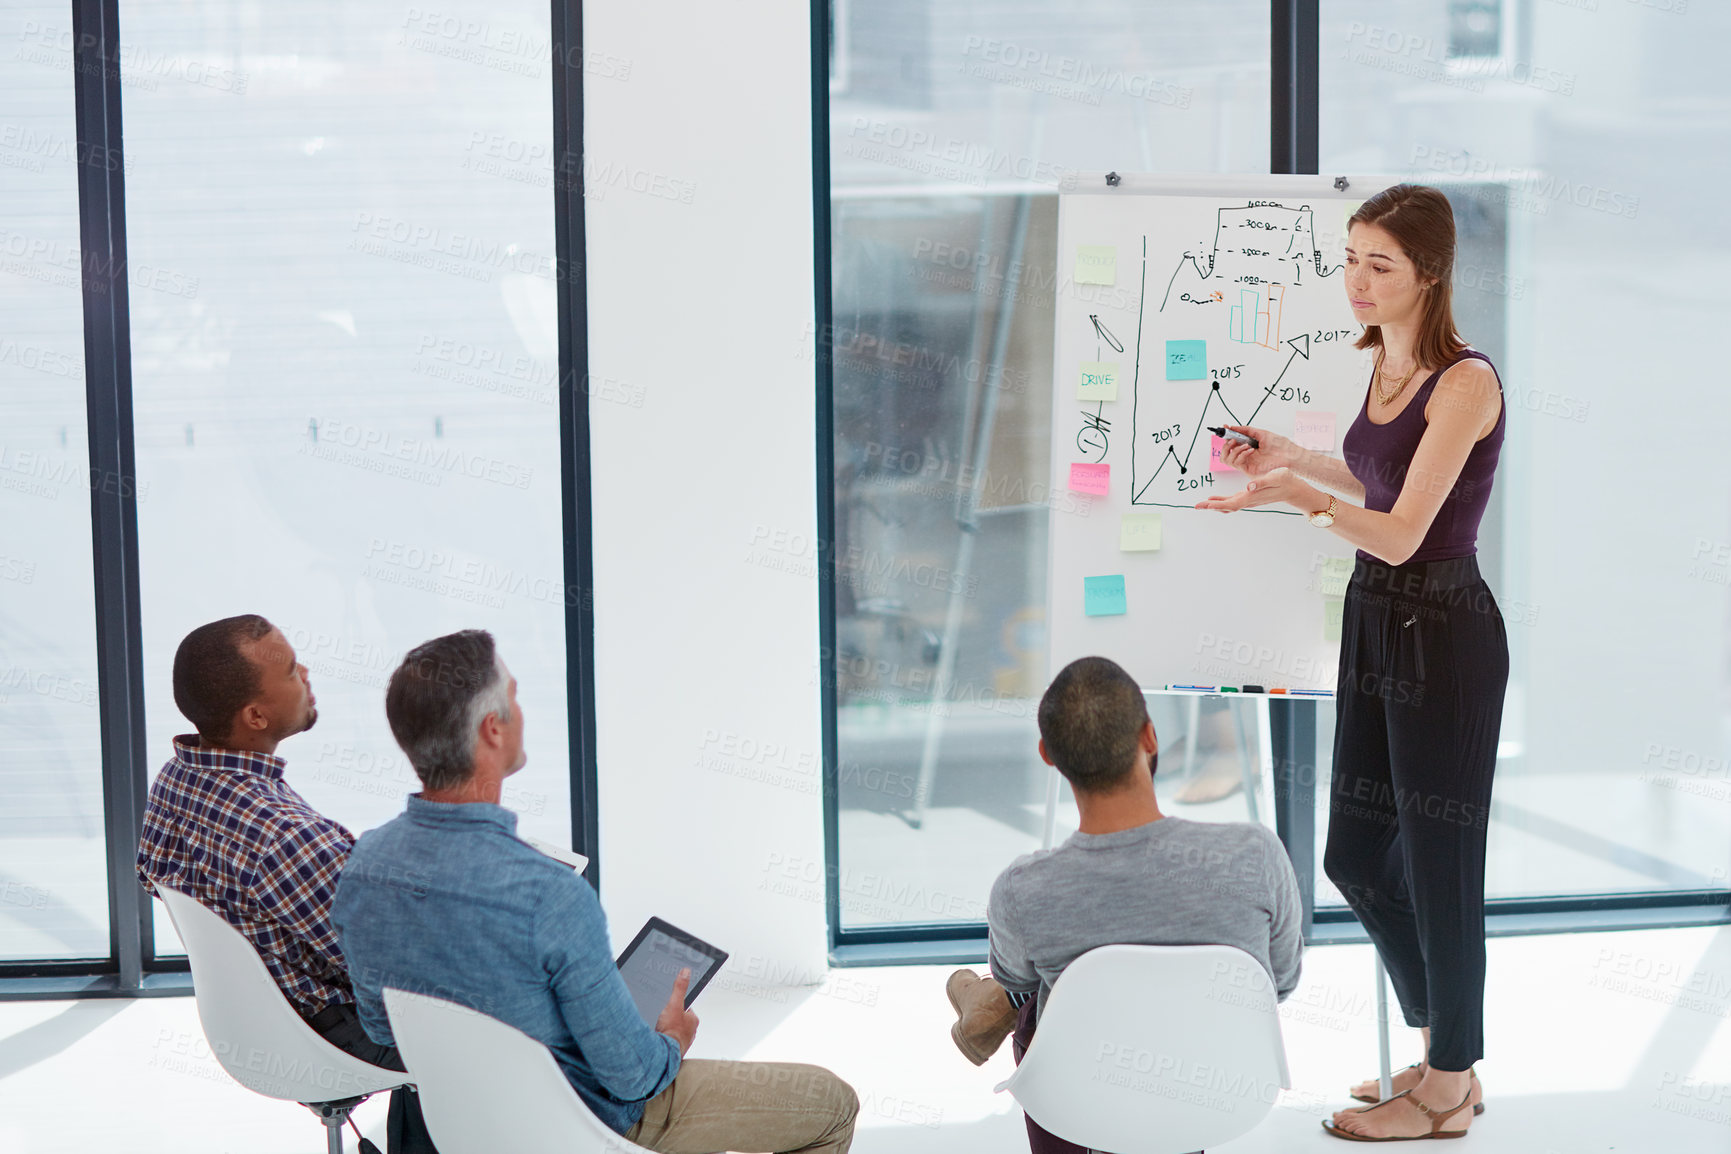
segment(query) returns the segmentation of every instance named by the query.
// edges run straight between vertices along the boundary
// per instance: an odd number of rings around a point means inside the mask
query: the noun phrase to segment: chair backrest
[[[253,945],[222,917],[187,895],[160,885],[156,887],[188,952],[199,1016],[208,1043],[222,1068],[245,1087],[268,1097],[306,1103],[338,1101],[400,1086],[410,1081],[406,1074],[371,1065],[333,1046],[307,1025],[281,992]]]
[[[1106,1154],[1179,1154],[1219,1145],[1252,1130],[1268,1113],[1289,1079],[1277,1012],[1277,996],[1266,970],[1254,957],[1234,947],[1110,945],[1087,952],[1066,968],[1048,995],[1032,1044],[1012,1077],[996,1089],[1010,1091],[1029,1116],[1054,1135]]]
[[[418,1089],[428,1129],[441,1154],[492,1154],[505,1149],[521,1154],[649,1154],[644,1148],[626,1141],[597,1118],[571,1086],[546,1046],[520,1031],[489,1016],[450,1001],[387,987],[383,996],[396,1044]]]

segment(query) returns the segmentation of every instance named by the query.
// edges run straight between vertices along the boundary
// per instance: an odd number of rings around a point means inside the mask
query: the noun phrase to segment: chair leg
[[[370,1094],[353,1098],[323,1103],[301,1103],[320,1118],[327,1131],[327,1154],[343,1154],[342,1128],[354,1108],[366,1100]]]
[[[343,1110],[342,1114],[327,1113],[322,1120],[327,1130],[327,1154],[343,1154],[343,1143],[342,1128],[347,1112]]]

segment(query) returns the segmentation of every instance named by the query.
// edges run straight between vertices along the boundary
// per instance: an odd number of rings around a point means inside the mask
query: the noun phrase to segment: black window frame
[[[845,928],[841,925],[838,722],[835,677],[828,661],[836,651],[835,564],[833,549],[821,548],[818,555],[819,643],[827,929],[830,960],[837,966],[978,963],[986,958],[985,922],[919,923]],[[811,0],[811,30],[815,329],[819,336],[815,373],[817,428],[817,534],[819,542],[833,542],[836,525],[833,360],[826,338],[833,332],[832,240],[830,171],[829,0]],[[1315,907],[1316,830],[1314,796],[1317,780],[1317,701],[1270,701],[1276,829],[1294,865],[1303,898],[1303,930],[1307,945],[1369,941],[1354,914],[1347,907]],[[1731,888],[1721,890],[1663,891],[1490,900],[1486,904],[1487,934],[1494,936],[1731,924]],[[1318,174],[1319,156],[1320,0],[1270,0],[1270,174]]]
[[[77,173],[99,700],[110,950],[105,958],[46,961],[0,960],[0,1001],[186,995],[193,991],[185,957],[157,957],[150,897],[136,879],[134,865],[150,773],[145,737],[125,205],[119,0],[71,0]],[[581,0],[549,0],[554,165],[553,200],[559,340],[558,410],[561,445],[563,558],[572,848],[590,859],[584,876],[599,889],[591,476],[585,210],[582,180],[584,90]]]

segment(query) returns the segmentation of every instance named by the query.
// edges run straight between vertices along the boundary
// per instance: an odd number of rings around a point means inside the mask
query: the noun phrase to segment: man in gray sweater
[[[1157,741],[1140,687],[1120,666],[1102,657],[1073,661],[1056,676],[1038,706],[1039,754],[1071,783],[1080,811],[1079,831],[1056,848],[1020,856],[995,880],[988,904],[990,978],[963,969],[951,975],[946,989],[959,1016],[951,1035],[968,1060],[981,1065],[1014,1029],[1013,1050],[1018,1063],[1032,1039],[1043,1001],[1064,968],[1086,951],[1105,944],[1223,944],[1243,949],[1262,963],[1282,1000],[1297,986],[1300,971],[1301,911],[1297,882],[1284,848],[1272,832],[1256,823],[1203,823],[1162,815],[1151,782],[1157,761]],[[1033,1154],[1068,1154],[1083,1149],[1049,1134],[1027,1120]]]

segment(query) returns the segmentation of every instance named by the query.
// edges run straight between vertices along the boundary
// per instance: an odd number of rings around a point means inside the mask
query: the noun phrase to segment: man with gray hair
[[[486,631],[468,630],[435,639],[411,651],[390,678],[385,705],[392,732],[422,781],[423,791],[407,797],[405,813],[357,840],[337,889],[332,915],[349,966],[364,1028],[381,1045],[393,1040],[381,997],[388,986],[450,999],[511,1025],[546,1045],[573,1088],[601,1121],[631,1142],[653,1150],[846,1154],[859,1103],[851,1087],[824,1068],[799,1064],[685,1060],[699,1021],[683,1006],[690,972],[682,973],[653,1027],[643,1022],[613,960],[606,923],[594,890],[580,877],[516,837],[516,815],[500,805],[503,780],[525,765],[523,712],[515,683]]]

